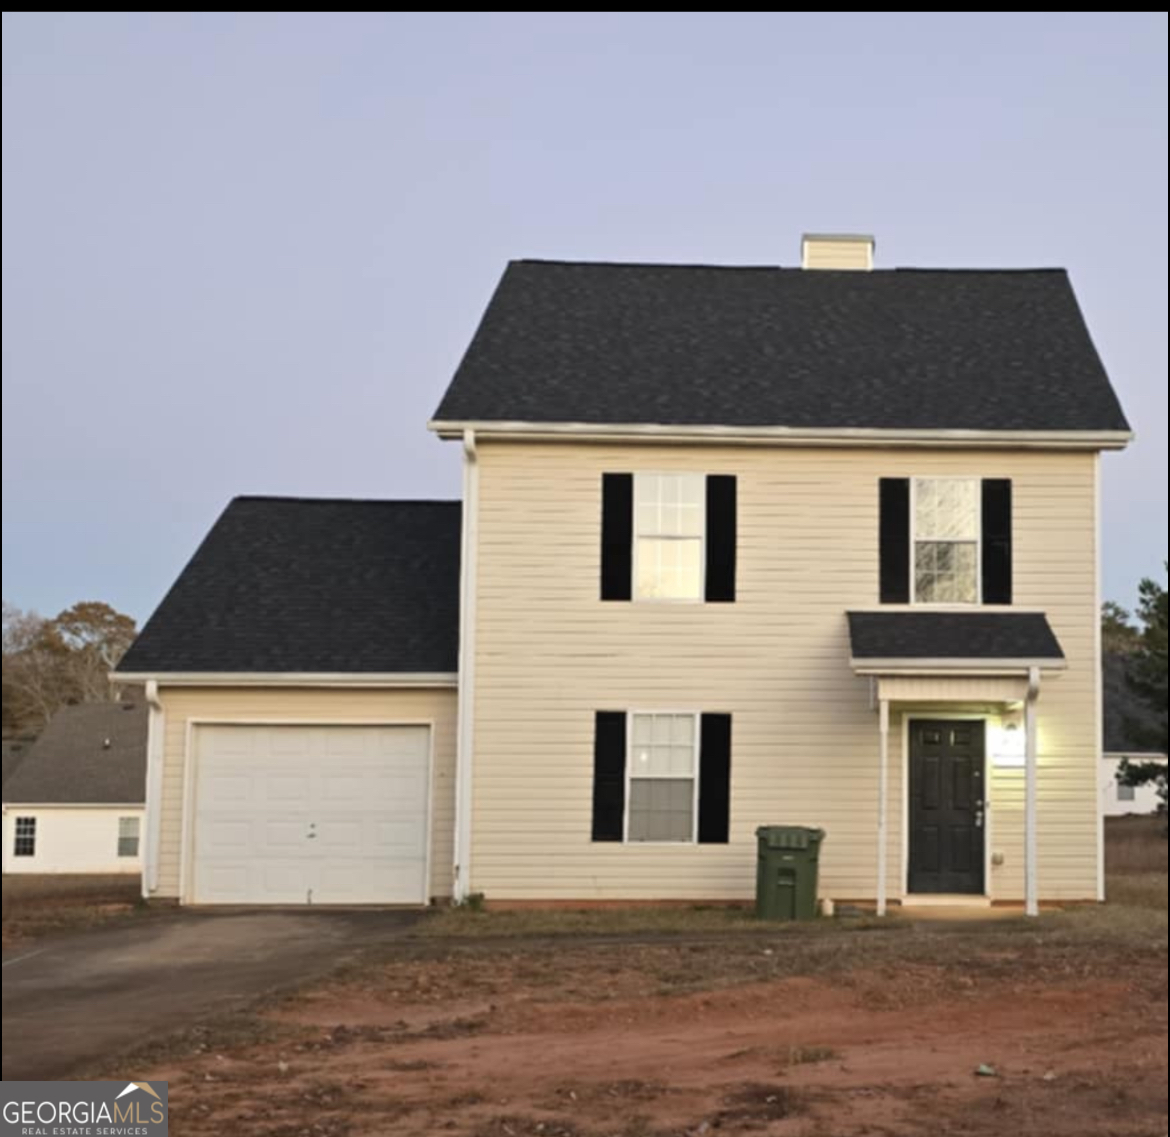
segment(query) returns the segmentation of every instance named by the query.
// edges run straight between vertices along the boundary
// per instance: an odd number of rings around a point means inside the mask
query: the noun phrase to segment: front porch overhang
[[[1023,707],[1025,788],[1025,910],[1029,916],[1039,913],[1037,872],[1038,755],[1037,706],[1043,673],[1058,673],[1066,667],[1063,652],[1043,613],[990,612],[977,610],[963,611],[848,612],[851,646],[850,665],[855,674],[870,678],[872,702],[878,718],[877,910],[880,916],[887,912],[891,706],[973,707]]]

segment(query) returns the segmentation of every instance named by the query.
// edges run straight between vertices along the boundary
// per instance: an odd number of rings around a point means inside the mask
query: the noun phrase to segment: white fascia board
[[[1032,667],[1047,671],[1065,670],[1068,664],[1062,659],[974,659],[952,658],[866,658],[851,658],[850,666],[857,675],[913,675],[917,676],[962,675],[999,675],[1026,676]]]
[[[462,439],[467,431],[474,431],[477,439],[576,440],[606,442],[638,440],[668,442],[811,446],[901,446],[979,448],[1087,450],[1123,449],[1134,437],[1133,431],[1019,431],[943,429],[807,428],[766,426],[558,423],[431,420],[427,428],[443,439]]]
[[[17,809],[24,810],[141,810],[145,808],[144,802],[114,802],[110,803],[102,802],[98,803],[84,802],[28,802],[6,801],[2,804],[5,810]]]
[[[187,686],[216,687],[325,687],[350,688],[457,688],[458,673],[346,673],[180,672],[114,672],[110,677],[117,682],[136,683],[155,681],[162,687]]]

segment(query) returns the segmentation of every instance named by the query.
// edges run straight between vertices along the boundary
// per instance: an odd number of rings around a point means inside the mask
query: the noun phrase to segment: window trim
[[[12,856],[23,858],[32,858],[36,856],[36,849],[38,833],[37,817],[28,815],[14,817]],[[20,844],[22,840],[31,842],[31,848],[27,851],[20,851]],[[31,829],[32,832],[20,833],[22,822]]]
[[[909,477],[909,603],[913,607],[944,609],[955,608],[966,610],[983,605],[982,559],[983,547],[982,489],[983,476],[979,475],[947,474],[914,474]],[[975,485],[975,599],[971,601],[930,601],[917,599],[916,546],[918,542],[917,527],[917,498],[919,481],[934,481],[969,482]],[[950,542],[955,544],[967,542]]]
[[[701,767],[701,742],[702,712],[692,708],[640,708],[626,710],[626,744],[622,839],[622,845],[675,848],[699,847],[698,835]],[[634,718],[638,716],[687,716],[693,718],[693,732],[692,819],[691,836],[688,841],[647,841],[631,840],[629,834],[631,783],[637,779],[633,777]]]
[[[121,859],[129,859],[139,857],[141,851],[142,825],[142,818],[137,815],[119,815],[117,821],[116,858]],[[123,837],[122,828],[124,822],[134,822],[134,828],[133,837]],[[122,853],[122,842],[131,840],[135,842],[134,852],[130,853]]]
[[[706,602],[707,581],[707,559],[708,527],[706,489],[707,474],[688,470],[667,470],[648,469],[632,471],[631,534],[631,576],[630,599],[632,603],[659,605],[685,605],[702,604]],[[669,535],[656,535],[647,539],[670,541],[699,541],[699,582],[698,595],[694,597],[661,597],[641,595],[639,591],[639,564],[638,549],[640,536],[638,525],[638,479],[644,477],[697,477],[703,485],[700,501],[702,512],[701,532],[697,536]]]

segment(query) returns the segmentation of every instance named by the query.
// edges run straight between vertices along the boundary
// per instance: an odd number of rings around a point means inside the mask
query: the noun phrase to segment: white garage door
[[[423,726],[200,726],[195,734],[196,761],[192,899],[204,904],[314,904],[423,903],[427,896],[426,877],[429,729]]]

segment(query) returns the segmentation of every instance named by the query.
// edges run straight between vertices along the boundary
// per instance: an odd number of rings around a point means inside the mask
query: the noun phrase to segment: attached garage
[[[418,905],[448,898],[453,886],[461,515],[459,503],[240,498],[229,505],[119,665],[120,680],[144,684],[149,711],[143,892],[147,898],[205,905]]]
[[[190,895],[195,904],[422,904],[428,899],[428,835],[431,735],[428,725],[224,725],[195,726]]]

